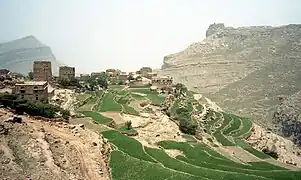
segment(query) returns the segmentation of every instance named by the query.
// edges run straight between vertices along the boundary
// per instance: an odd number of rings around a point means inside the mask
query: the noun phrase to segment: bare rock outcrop
[[[20,73],[25,75],[32,70],[32,65],[34,61],[41,60],[48,60],[52,62],[53,74],[58,74],[58,66],[62,64],[55,60],[56,58],[52,52],[51,48],[41,43],[38,39],[33,36],[27,36],[22,38],[8,42],[0,43],[0,66],[3,68],[9,69],[10,71]]]
[[[301,71],[301,64],[300,60],[301,56],[301,25],[294,24],[276,27],[266,26],[238,27],[239,28],[228,27],[221,23],[210,25],[206,33],[206,37],[203,41],[192,44],[184,50],[178,53],[172,54],[164,57],[164,63],[159,74],[172,76],[176,82],[185,84],[188,89],[201,93],[215,102],[224,109],[243,116],[248,116],[261,122],[260,124],[269,124],[266,122],[271,120],[279,102],[277,96],[281,95],[288,96],[293,94],[301,90]]]
[[[262,150],[267,150],[276,154],[277,154],[277,160],[287,164],[299,167],[301,167],[301,149],[298,147],[291,141],[264,129],[259,126],[255,124],[251,135],[248,139],[248,141],[251,145],[257,149]]]
[[[301,91],[299,91],[299,92],[289,97],[281,102],[273,116],[273,122],[276,126],[275,129],[277,133],[292,140],[295,144],[301,145],[301,118],[300,120],[301,106],[300,104],[301,100]]]

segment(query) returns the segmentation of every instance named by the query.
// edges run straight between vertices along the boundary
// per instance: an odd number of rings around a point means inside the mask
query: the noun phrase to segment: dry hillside
[[[164,57],[164,63],[159,74],[169,75],[173,76],[176,82],[184,83],[190,89],[206,95],[216,102],[223,108],[242,115],[252,117],[260,122],[264,120],[271,120],[275,110],[280,102],[277,96],[289,96],[301,90],[301,81],[299,77],[301,76],[301,64],[299,60],[301,55],[301,25],[289,25],[276,27],[264,26],[242,27],[237,28],[229,27],[225,27],[224,24],[211,24],[206,33],[206,38],[202,41],[191,45],[183,51]]]
[[[82,179],[89,180],[101,179],[106,180],[110,179],[110,171],[108,167],[108,156],[110,151],[110,147],[107,141],[100,135],[87,129],[81,125],[72,125],[61,122],[47,122],[40,119],[34,119],[23,115],[23,122],[19,123],[5,122],[12,115],[8,111],[1,109],[0,114],[0,161],[1,165],[0,174],[0,179],[14,180],[18,179],[22,180],[26,179],[39,180],[37,179],[50,180],[56,179],[63,180],[77,180]]]

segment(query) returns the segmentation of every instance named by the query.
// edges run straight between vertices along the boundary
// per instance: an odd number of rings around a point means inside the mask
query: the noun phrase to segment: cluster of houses
[[[54,89],[52,84],[58,79],[53,76],[51,62],[49,61],[35,61],[33,64],[33,80],[27,80],[23,77],[10,85],[12,86],[6,86],[6,88],[2,88],[2,93],[14,94],[17,95],[18,99],[22,100],[22,99],[26,100],[41,101],[48,101],[54,94]],[[59,68],[59,77],[57,78],[64,79],[68,79],[75,78],[75,68],[73,67],[63,66]],[[0,77],[5,76],[1,72],[5,73],[10,74],[9,70],[1,69],[0,72]],[[7,79],[7,74],[6,77]]]
[[[33,80],[28,81],[23,78],[16,82],[11,86],[10,90],[4,92],[6,93],[15,94],[20,99],[38,101],[46,101],[54,95],[54,90],[53,85],[59,80],[66,80],[77,79],[81,82],[86,82],[89,78],[102,75],[104,73],[105,73],[107,77],[110,84],[122,84],[131,86],[148,85],[152,85],[152,89],[160,89],[172,86],[173,82],[172,77],[160,76],[156,73],[154,73],[150,67],[143,67],[139,70],[135,72],[123,72],[117,69],[107,69],[105,72],[93,72],[90,74],[82,74],[78,77],[75,76],[75,67],[63,66],[59,67],[59,77],[54,77],[52,73],[51,62],[49,61],[35,61],[33,64]],[[0,77],[7,76],[10,72],[5,69],[0,69]],[[4,89],[3,87],[0,89]]]
[[[156,73],[152,71],[152,68],[148,67],[142,67],[141,69],[135,72],[122,72],[121,70],[117,69],[107,69],[105,72],[93,72],[90,74],[80,74],[79,79],[81,81],[85,81],[91,77],[100,75],[104,73],[107,75],[108,80],[110,84],[120,84],[132,86],[148,85],[152,85],[154,87],[152,88],[157,88],[159,89],[168,87],[172,86],[173,82],[173,81],[172,77],[164,76],[160,76]]]

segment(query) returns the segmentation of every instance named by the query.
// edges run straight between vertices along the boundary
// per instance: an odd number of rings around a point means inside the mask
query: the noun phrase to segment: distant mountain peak
[[[34,61],[45,60],[52,62],[52,68],[53,74],[57,74],[59,63],[57,62],[55,57],[51,50],[51,48],[41,42],[33,35],[29,35],[12,41],[0,44],[0,68],[5,68],[17,73],[26,74],[32,70],[33,64]]]

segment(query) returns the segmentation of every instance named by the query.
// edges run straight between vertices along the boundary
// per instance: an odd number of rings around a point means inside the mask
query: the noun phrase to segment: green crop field
[[[227,171],[224,171],[224,172],[198,166],[193,165],[173,158],[169,156],[163,150],[151,148],[145,148],[147,153],[149,154],[155,159],[164,165],[164,166],[174,170],[184,172],[193,175],[201,177],[203,177],[211,179],[242,179],[246,180],[251,179],[264,179],[263,177],[255,176],[253,174],[253,176],[241,173],[235,173]]]
[[[107,131],[101,133],[110,140],[108,141],[116,146],[116,150],[111,153],[110,163],[113,179],[147,179],[154,179],[158,180],[171,179],[210,179],[214,180],[227,179],[231,180],[242,179],[259,180],[257,179],[296,180],[301,176],[300,172],[290,171],[280,167],[264,162],[254,162],[247,164],[242,164],[231,161],[208,146],[200,143],[195,143],[192,145],[184,142],[164,141],[157,144],[163,148],[159,149],[144,147],[136,140],[121,134],[115,131]],[[181,150],[184,154],[175,158],[169,156],[163,149],[176,149]]]
[[[148,85],[130,85],[130,88],[137,88],[148,89],[152,86],[150,85],[146,84]]]
[[[137,131],[135,129],[131,128],[132,129],[127,129],[126,126],[123,126],[119,128],[118,131],[122,133],[126,133],[128,135],[133,135],[137,134]]]
[[[252,125],[251,119],[250,121],[248,118],[241,118],[242,126],[241,130],[231,134],[231,136],[236,137],[241,137],[239,136],[245,137],[243,136],[247,135],[247,133],[251,131]]]
[[[245,141],[240,139],[236,139],[235,141],[237,145],[241,147],[252,154],[259,158],[263,159],[267,158],[271,158],[270,156],[262,152],[255,149],[246,142]]]
[[[127,114],[134,115],[138,116],[139,114],[134,108],[126,104],[122,105],[123,107],[123,111],[122,112]]]
[[[195,120],[201,128],[205,128],[207,133],[203,138],[201,130],[195,135],[182,134],[181,135],[187,142],[165,141],[156,142],[155,146],[147,147],[141,144],[135,137],[139,137],[140,129],[127,129],[125,125],[121,126],[116,126],[116,130],[108,130],[99,132],[109,141],[113,148],[109,162],[111,169],[113,180],[200,180],[204,179],[209,180],[241,180],[299,180],[301,176],[301,171],[292,171],[267,162],[266,160],[272,157],[254,148],[243,139],[251,134],[253,125],[251,120],[234,115],[230,113],[218,112],[209,109],[209,113],[203,118],[196,116]],[[107,92],[102,91],[88,92],[77,97],[81,101],[87,101],[79,108],[85,116],[90,117],[96,122],[103,124],[107,124],[114,121],[110,118],[105,117],[99,113],[107,111],[124,113],[138,116],[139,112],[134,108],[130,106],[131,101],[149,101],[151,104],[159,106],[164,102],[165,96],[152,91],[146,86],[123,89],[125,86],[111,86]],[[193,94],[189,93],[188,95],[174,100],[169,110],[171,117],[176,116],[176,111],[180,106],[186,108],[190,112],[197,109],[197,113],[202,113],[203,107],[200,101],[192,100]],[[222,146],[235,146],[240,147],[250,155],[258,157],[258,162],[248,162],[240,163],[232,159],[229,154],[221,150]],[[202,142],[201,138],[206,139],[211,142],[208,145]],[[174,151],[180,153],[175,156],[168,154]],[[153,111],[152,106],[146,106],[150,109],[149,113]],[[92,107],[95,107],[93,112]]]
[[[235,146],[235,143],[231,141],[226,137],[223,135],[221,131],[218,131],[213,134],[213,135],[218,142],[219,142],[224,146]]]
[[[229,133],[233,133],[234,131],[238,131],[242,123],[240,118],[236,116],[232,115],[232,119],[233,119],[229,127],[224,130],[223,129],[223,134],[228,135]]]
[[[153,105],[159,106],[164,102],[165,98],[165,97],[160,95],[154,94],[148,94],[147,97],[151,102]]]
[[[108,131],[102,132],[103,136],[108,139],[111,143],[118,147],[118,150],[120,150],[129,155],[133,157],[147,161],[153,162],[157,162],[156,161],[143,151],[143,148],[141,144],[136,140],[128,137],[116,131],[112,130]]]
[[[85,115],[86,117],[90,117],[95,121],[98,123],[102,124],[106,124],[114,120],[110,118],[108,118],[96,112],[90,111],[82,111],[81,113]]]
[[[120,151],[113,151],[111,154],[110,162],[110,166],[112,169],[112,174],[113,180],[202,180],[202,178],[201,178],[180,172],[175,171],[165,168],[158,164],[145,161],[135,158],[127,154]]]
[[[122,108],[122,106],[115,101],[114,96],[112,93],[106,93],[103,98],[101,106],[98,109],[98,111],[103,112],[108,111],[112,111],[121,112]]]
[[[92,109],[97,102],[98,100],[99,99],[94,96],[93,96],[87,101],[89,102],[87,102],[82,106],[78,108],[78,111],[88,111],[92,110]]]

